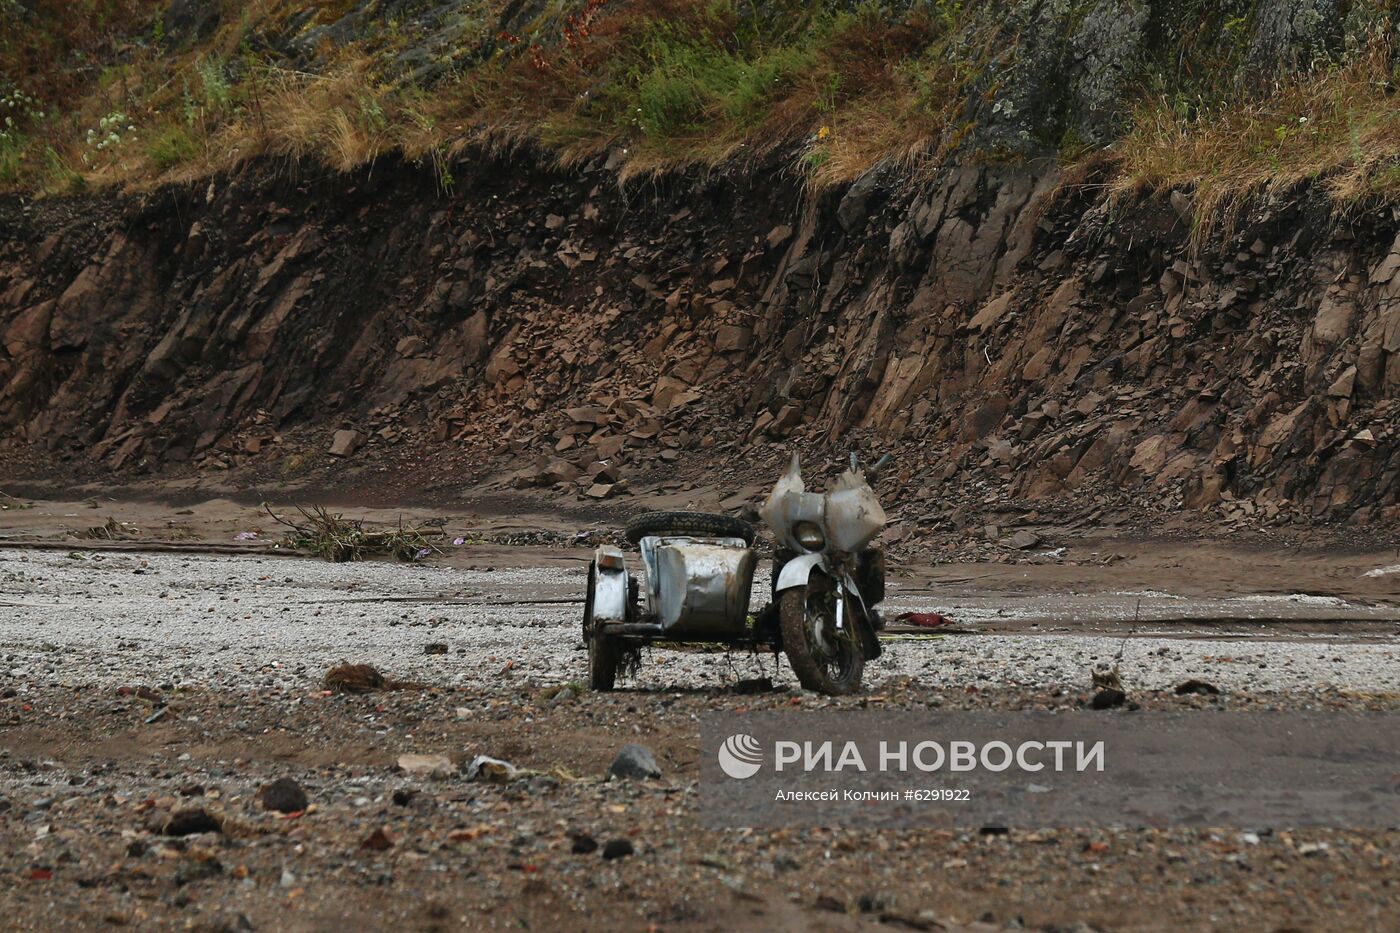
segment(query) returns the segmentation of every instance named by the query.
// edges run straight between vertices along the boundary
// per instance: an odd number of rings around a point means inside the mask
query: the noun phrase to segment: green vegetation
[[[7,0],[0,8],[0,93],[10,93],[16,119],[0,133],[0,186],[62,191],[81,185],[141,185],[198,177],[264,155],[312,159],[346,170],[393,151],[430,164],[445,191],[452,190],[451,158],[469,144],[540,144],[566,163],[614,149],[625,150],[624,175],[789,151],[815,187],[847,181],[881,160],[938,165],[943,159],[1043,159],[1110,167],[1116,191],[1181,185],[1197,189],[1199,203],[1227,214],[1255,191],[1320,179],[1340,202],[1400,195],[1400,126],[1394,53],[1400,5],[1393,0],[1353,0],[1342,17],[1282,17],[1280,0],[938,0],[843,2],[836,0],[562,0],[537,8],[489,0],[396,3],[392,17],[359,0],[264,0],[223,7],[217,20],[185,23],[156,0]]]
[[[193,161],[200,152],[198,144],[186,129],[177,125],[171,125],[164,128],[147,143],[147,155],[155,170],[163,173],[173,168]]]

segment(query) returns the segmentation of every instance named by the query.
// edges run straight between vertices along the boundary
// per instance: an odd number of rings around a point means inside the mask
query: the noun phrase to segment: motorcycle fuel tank
[[[757,558],[753,549],[685,542],[661,544],[655,551],[659,598],[657,620],[668,633],[678,635],[738,635],[746,626],[751,586]]]

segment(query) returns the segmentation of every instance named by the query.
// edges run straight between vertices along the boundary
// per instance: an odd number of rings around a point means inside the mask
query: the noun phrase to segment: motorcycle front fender
[[[819,567],[825,571],[826,567],[821,553],[810,553],[797,556],[787,561],[782,568],[778,581],[774,588],[776,593],[806,585],[813,569]]]

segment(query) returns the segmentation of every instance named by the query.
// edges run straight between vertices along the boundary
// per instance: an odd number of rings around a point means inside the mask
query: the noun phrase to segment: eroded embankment
[[[497,478],[602,498],[644,478],[771,468],[779,441],[834,451],[857,445],[899,450],[903,497],[983,507],[1015,498],[1088,511],[1115,500],[1164,510],[1210,508],[1268,523],[1310,518],[1393,521],[1400,513],[1400,241],[1390,208],[1336,221],[1304,192],[1243,219],[1233,240],[1192,249],[1189,195],[1107,203],[1093,186],[1066,187],[1055,169],[958,167],[921,181],[884,168],[813,202],[779,165],[619,185],[604,159],[565,173],[520,152],[508,158],[479,155],[456,167],[448,194],[424,171],[385,162],[351,176],[260,171],[143,196],[5,204],[0,259],[0,453],[15,478],[63,468],[110,478],[216,469],[286,480],[356,469],[365,460],[419,464],[449,456],[465,466],[455,483]]]

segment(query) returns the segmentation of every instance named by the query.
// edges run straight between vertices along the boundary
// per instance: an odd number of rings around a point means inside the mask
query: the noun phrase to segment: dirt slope
[[[448,193],[427,172],[387,161],[347,177],[273,166],[155,194],[0,204],[0,475],[20,479],[206,475],[298,481],[389,468],[407,488],[508,484],[601,499],[677,478],[767,478],[788,445],[834,456],[849,448],[896,450],[909,514],[965,526],[977,512],[1009,502],[1082,515],[1126,503],[1148,515],[1185,509],[1267,524],[1324,519],[1393,524],[1400,516],[1400,240],[1391,208],[1335,221],[1303,191],[1241,220],[1232,239],[1191,246],[1192,204],[1187,194],[1108,204],[1092,183],[1069,185],[1055,168],[960,167],[918,180],[884,167],[814,201],[778,162],[620,186],[605,159],[564,172],[518,153],[464,159]]]

